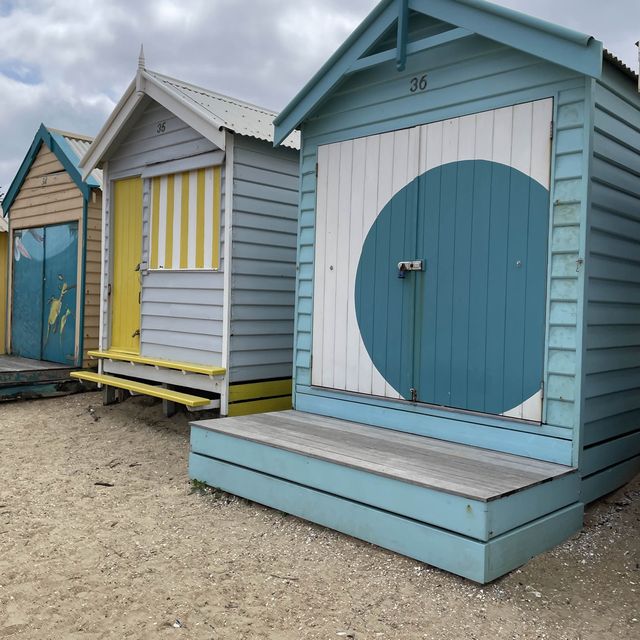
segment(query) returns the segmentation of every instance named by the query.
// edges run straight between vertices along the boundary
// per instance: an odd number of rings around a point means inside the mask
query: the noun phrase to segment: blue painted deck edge
[[[572,505],[497,538],[488,543],[481,542],[406,518],[248,469],[191,453],[189,460],[189,475],[228,492],[316,523],[405,555],[480,583],[488,582],[522,565],[535,555],[558,544],[580,528],[582,523],[583,505],[579,503]]]
[[[571,466],[572,462],[572,441],[568,440],[496,427],[492,425],[463,422],[452,418],[446,418],[397,409],[381,404],[369,404],[355,401],[352,397],[329,397],[325,394],[319,395],[304,393],[298,388],[295,395],[295,410],[323,415],[435,438]]]
[[[492,501],[486,502],[416,485],[293,452],[217,432],[192,422],[191,435],[191,449],[193,453],[244,467],[288,481],[302,483],[307,487],[361,503],[480,540],[486,541],[573,503],[579,499],[579,478],[575,472]]]

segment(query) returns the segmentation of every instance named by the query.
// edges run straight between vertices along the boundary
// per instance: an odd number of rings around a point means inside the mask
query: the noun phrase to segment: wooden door
[[[110,350],[133,354],[138,354],[140,350],[140,297],[141,293],[140,268],[142,245],[142,179],[137,177],[114,181],[113,186],[112,231],[112,253],[113,263],[111,293],[111,319]]]
[[[44,266],[45,249],[44,245],[45,235],[45,227],[13,230],[12,243],[13,253],[11,295],[11,353],[17,356],[40,360],[42,355],[43,307]]]
[[[319,148],[312,383],[316,385],[473,411],[540,420],[545,323],[549,200],[551,100],[544,100]],[[401,261],[417,270],[398,271]]]

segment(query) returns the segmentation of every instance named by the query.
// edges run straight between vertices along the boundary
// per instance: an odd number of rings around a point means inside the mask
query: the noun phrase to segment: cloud
[[[0,185],[7,187],[29,146],[40,122],[62,129],[95,135],[134,76],[140,44],[144,43],[149,68],[277,110],[290,100],[376,4],[376,0],[143,0],[82,0],[0,0]],[[640,20],[640,4],[635,0],[617,0],[607,5],[598,0],[499,0],[503,4],[603,38],[609,48],[635,67],[637,31]]]

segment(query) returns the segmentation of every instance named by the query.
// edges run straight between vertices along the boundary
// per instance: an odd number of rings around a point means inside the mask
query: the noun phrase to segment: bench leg
[[[164,417],[169,418],[176,414],[177,410],[176,403],[165,399],[162,399],[162,408]],[[168,389],[169,387],[166,383],[161,386]]]
[[[114,387],[104,385],[103,388],[103,404],[105,406],[117,403],[119,399],[117,391],[119,391]]]

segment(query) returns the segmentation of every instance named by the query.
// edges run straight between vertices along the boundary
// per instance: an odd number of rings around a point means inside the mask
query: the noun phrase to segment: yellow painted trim
[[[180,268],[184,269],[188,267],[188,244],[189,210],[189,172],[182,173],[182,190],[181,194],[182,198],[181,207],[181,222],[180,245]]]
[[[175,174],[167,175],[167,203],[166,226],[165,233],[166,233],[165,256],[164,255],[165,268],[172,269],[173,265],[173,244],[174,240],[173,235],[174,213],[174,198],[175,194],[174,187]]]
[[[226,374],[226,370],[220,367],[181,362],[171,361],[130,354],[122,352],[110,351],[88,351],[89,357],[101,359],[106,359],[130,362],[158,367],[178,370],[212,376],[218,376]]]
[[[291,396],[286,396],[282,397],[262,400],[235,403],[229,405],[228,414],[229,417],[247,415],[257,413],[263,413],[275,411],[290,410],[292,407],[292,400]]]
[[[197,191],[196,214],[196,226],[198,233],[196,240],[196,268],[200,269],[204,267],[204,217],[205,213],[204,209],[205,195],[205,170],[200,168],[197,172]]]
[[[214,168],[214,174],[213,185],[214,189],[213,198],[213,234],[212,265],[214,269],[219,269],[220,265],[220,236],[221,214],[221,169],[219,165]]]
[[[73,378],[83,380],[114,387],[128,390],[137,393],[163,399],[190,407],[201,407],[209,404],[213,401],[209,398],[205,398],[139,382],[108,375],[104,375],[86,371],[74,371],[69,374]]]
[[[267,398],[278,396],[291,395],[292,391],[292,379],[285,379],[283,380],[274,380],[254,383],[238,384],[232,384],[229,388],[229,402],[236,402],[244,400],[249,400]]]
[[[160,231],[159,227],[160,211],[160,178],[156,177],[152,179],[152,205],[151,228],[151,269],[158,269],[159,259],[158,252]]]

